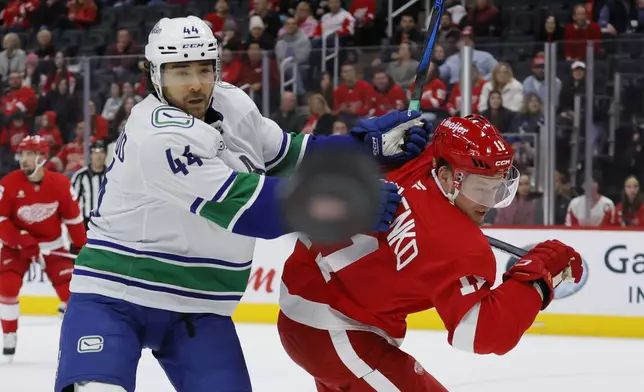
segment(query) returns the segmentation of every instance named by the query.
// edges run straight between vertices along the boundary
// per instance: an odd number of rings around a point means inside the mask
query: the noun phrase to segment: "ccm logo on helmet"
[[[181,47],[184,49],[186,49],[191,48],[189,49],[202,47],[205,45],[202,43],[195,43],[193,44],[185,44]]]
[[[508,159],[506,160],[497,161],[495,164],[495,166],[505,166],[510,164],[512,160]]]
[[[443,121],[442,125],[456,133],[463,134],[467,133],[468,130],[460,124],[453,122],[449,120],[444,120],[446,121]]]

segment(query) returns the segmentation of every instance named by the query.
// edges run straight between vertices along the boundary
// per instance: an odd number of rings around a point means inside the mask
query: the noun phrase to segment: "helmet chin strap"
[[[38,181],[37,176],[38,171],[46,165],[47,160],[40,157],[37,157],[35,167],[31,174],[27,175],[27,177],[31,182],[35,182]]]
[[[434,169],[433,168],[431,173],[434,180],[438,187],[451,204],[454,205],[454,202],[459,193],[459,189],[457,188],[456,187],[453,193],[447,193],[443,188],[437,176],[436,170]]]

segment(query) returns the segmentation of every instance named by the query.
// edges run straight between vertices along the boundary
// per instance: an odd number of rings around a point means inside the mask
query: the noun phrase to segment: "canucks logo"
[[[586,262],[582,258],[583,273],[581,279],[579,283],[573,283],[567,282],[561,283],[555,290],[554,300],[564,299],[571,296],[578,292],[587,282],[588,278],[588,266]],[[511,257],[508,261],[506,265],[506,272],[519,260],[515,257]],[[530,250],[536,246],[536,244],[531,244],[523,248],[527,250]]]

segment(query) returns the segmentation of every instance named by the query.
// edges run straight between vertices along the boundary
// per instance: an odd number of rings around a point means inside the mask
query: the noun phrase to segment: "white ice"
[[[447,345],[444,332],[426,331],[410,331],[403,347],[451,391],[464,392],[559,392],[629,392],[644,392],[644,340],[555,337],[527,335],[511,354],[503,356],[478,356],[458,351]],[[57,345],[60,321],[53,318],[31,317],[21,319],[18,352],[12,364],[0,366],[0,392],[52,392],[56,367]],[[290,361],[280,345],[275,326],[245,324],[238,327],[255,392],[315,392],[310,377]],[[172,388],[152,356],[146,351],[141,361],[138,371],[137,392],[173,392]]]

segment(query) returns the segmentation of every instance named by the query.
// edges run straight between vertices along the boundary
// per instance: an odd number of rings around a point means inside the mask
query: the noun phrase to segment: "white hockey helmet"
[[[195,16],[173,18],[163,18],[154,26],[148,37],[148,42],[145,48],[145,56],[149,64],[149,70],[153,86],[160,100],[167,104],[166,100],[162,93],[161,69],[163,64],[179,62],[212,60],[215,64],[217,79],[219,79],[220,69],[218,43],[209,26],[201,19]]]

